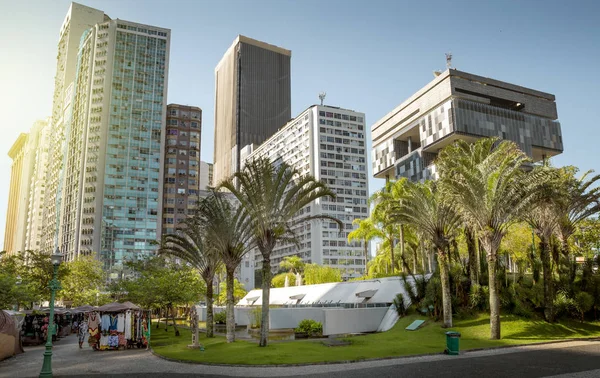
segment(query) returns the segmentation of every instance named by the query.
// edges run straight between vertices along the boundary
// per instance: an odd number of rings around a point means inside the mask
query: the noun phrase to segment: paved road
[[[349,378],[370,376],[375,377],[458,377],[463,378],[478,377],[528,377],[583,378],[600,377],[600,341],[577,341],[565,343],[468,352],[458,356],[439,355],[402,358],[346,364],[335,364],[292,367],[242,367],[208,366],[171,362],[159,358],[144,350],[132,350],[116,352],[93,352],[87,345],[80,350],[75,336],[70,336],[59,341],[54,347],[53,368],[55,377],[70,376],[97,378],[103,376],[130,378],[145,377],[218,377],[226,376],[261,377],[300,376],[304,377]],[[27,377],[36,377],[39,373],[43,359],[44,346],[26,348],[26,353],[0,363],[0,378]]]

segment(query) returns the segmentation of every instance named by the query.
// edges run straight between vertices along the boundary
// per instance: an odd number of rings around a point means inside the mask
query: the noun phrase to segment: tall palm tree
[[[557,208],[560,197],[564,196],[564,186],[560,180],[556,180],[556,170],[550,167],[544,166],[534,168],[542,173],[547,175],[546,183],[539,188],[540,197],[537,203],[533,204],[533,208],[525,214],[524,219],[531,227],[540,240],[539,247],[540,258],[542,262],[543,282],[544,302],[544,316],[546,321],[551,322],[554,318],[554,310],[553,306],[554,298],[554,285],[553,274],[551,266],[551,245],[552,237],[558,230],[559,219],[556,215],[558,211]]]
[[[600,213],[600,189],[597,185],[600,180],[600,175],[591,176],[594,171],[590,170],[583,174],[581,178],[576,178],[577,168],[573,167],[565,167],[560,169],[561,173],[560,177],[563,184],[563,193],[560,197],[555,208],[558,219],[557,235],[561,245],[561,255],[568,263],[570,256],[569,240],[576,230],[579,223],[595,214]],[[574,274],[571,274],[570,283],[574,278]]]
[[[460,218],[458,214],[450,204],[444,201],[443,195],[431,180],[423,184],[407,184],[402,199],[392,209],[399,221],[411,225],[429,238],[437,250],[438,260],[442,287],[444,327],[452,327],[452,308],[449,275],[449,267],[448,254],[450,242],[454,238],[456,230],[460,223]]]
[[[176,234],[168,234],[163,236],[158,251],[159,255],[166,255],[175,257],[187,262],[198,270],[202,278],[206,284],[206,300],[207,308],[206,331],[207,337],[214,337],[213,307],[214,297],[213,281],[215,276],[216,271],[220,268],[221,262],[218,253],[212,244],[205,242],[203,229],[197,217],[190,217],[184,221],[182,227],[179,227]]]
[[[391,245],[390,254],[393,275],[395,267],[394,250],[394,240],[398,235],[400,248],[400,255],[404,258],[405,246],[405,228],[403,223],[398,223],[398,219],[392,220],[391,215],[390,208],[395,206],[405,193],[405,187],[409,181],[405,178],[400,178],[398,181],[388,181],[383,189],[373,194],[370,200],[375,203],[372,212],[372,216],[380,221],[385,229],[387,234],[392,234],[390,241]]]
[[[530,163],[529,158],[511,141],[500,141],[496,138],[479,139],[474,145],[462,140],[440,151],[439,158],[440,176],[444,192],[448,195],[448,199],[454,204],[464,220],[478,235],[480,243],[487,255],[489,278],[490,308],[490,331],[492,339],[501,339],[500,323],[500,306],[496,276],[497,254],[501,242],[511,224],[522,218],[525,213],[537,199],[537,190],[542,180],[541,176],[535,172],[526,173],[523,168]]]
[[[325,197],[335,198],[335,193],[324,184],[309,175],[301,176],[299,171],[285,162],[278,162],[277,166],[266,158],[258,158],[247,163],[242,171],[236,173],[218,186],[231,191],[251,218],[253,238],[254,243],[262,255],[262,316],[259,345],[263,347],[267,345],[267,341],[269,322],[269,294],[271,279],[271,253],[278,243],[298,243],[295,227],[313,220],[328,220],[337,224],[341,231],[343,223],[336,218],[322,214],[314,214],[318,210],[309,206],[316,200]]]
[[[226,311],[227,315],[226,328],[226,338],[228,343],[235,342],[234,292],[234,272],[240,264],[244,255],[252,248],[251,237],[251,220],[246,211],[240,206],[234,207],[231,202],[226,199],[223,194],[214,192],[200,202],[197,212],[200,224],[204,231],[206,240],[214,247],[225,267],[226,275]]]
[[[369,261],[368,256],[368,243],[375,238],[383,238],[386,236],[375,225],[371,217],[363,219],[356,219],[352,222],[359,227],[348,233],[348,242],[358,241],[362,240],[364,244],[365,262],[365,275],[369,274],[368,273],[368,265]]]

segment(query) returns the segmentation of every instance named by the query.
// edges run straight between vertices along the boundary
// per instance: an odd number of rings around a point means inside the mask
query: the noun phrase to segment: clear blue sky
[[[409,1],[282,1],[172,1],[82,0],[83,4],[102,10],[111,17],[170,28],[172,32],[168,95],[169,102],[200,106],[203,110],[202,160],[212,161],[213,147],[214,67],[237,35],[241,34],[292,50],[292,116],[317,101],[319,91],[327,91],[327,104],[365,112],[368,126],[372,124],[433,78],[432,71],[445,68],[444,52],[452,51],[458,69],[555,94],[563,133],[565,152],[554,160],[555,165],[574,164],[583,170],[592,169],[600,171],[599,153],[600,135],[600,81],[597,67],[600,62],[600,1]],[[0,122],[2,133],[0,140],[0,243],[3,239],[10,172],[10,159],[6,154],[20,132],[26,132],[35,120],[50,115],[58,33],[70,3],[62,0],[12,1],[0,0],[0,87]],[[381,180],[370,179],[371,192],[383,186]]]

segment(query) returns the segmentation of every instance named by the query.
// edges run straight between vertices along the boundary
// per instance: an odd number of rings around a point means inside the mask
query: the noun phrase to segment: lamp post
[[[49,320],[47,331],[47,340],[45,348],[43,365],[39,377],[53,377],[51,364],[52,360],[52,337],[54,329],[54,304],[56,291],[60,290],[61,288],[60,284],[57,278],[58,267],[62,261],[62,255],[57,247],[55,253],[51,256],[51,260],[53,267],[53,277],[49,284],[51,294]]]

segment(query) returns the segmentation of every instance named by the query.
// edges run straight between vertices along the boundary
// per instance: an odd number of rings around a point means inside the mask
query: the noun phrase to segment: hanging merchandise
[[[97,311],[89,314],[88,323],[97,325],[95,331],[92,331],[92,326],[89,327],[90,335],[90,344],[94,343],[94,350],[122,350],[136,346],[140,348],[144,346],[148,347],[148,343],[150,336],[150,328],[148,324],[150,317],[150,312],[141,310],[139,307],[129,302],[123,303],[115,303],[117,302],[99,307]],[[92,332],[94,332],[94,337],[92,337]]]

